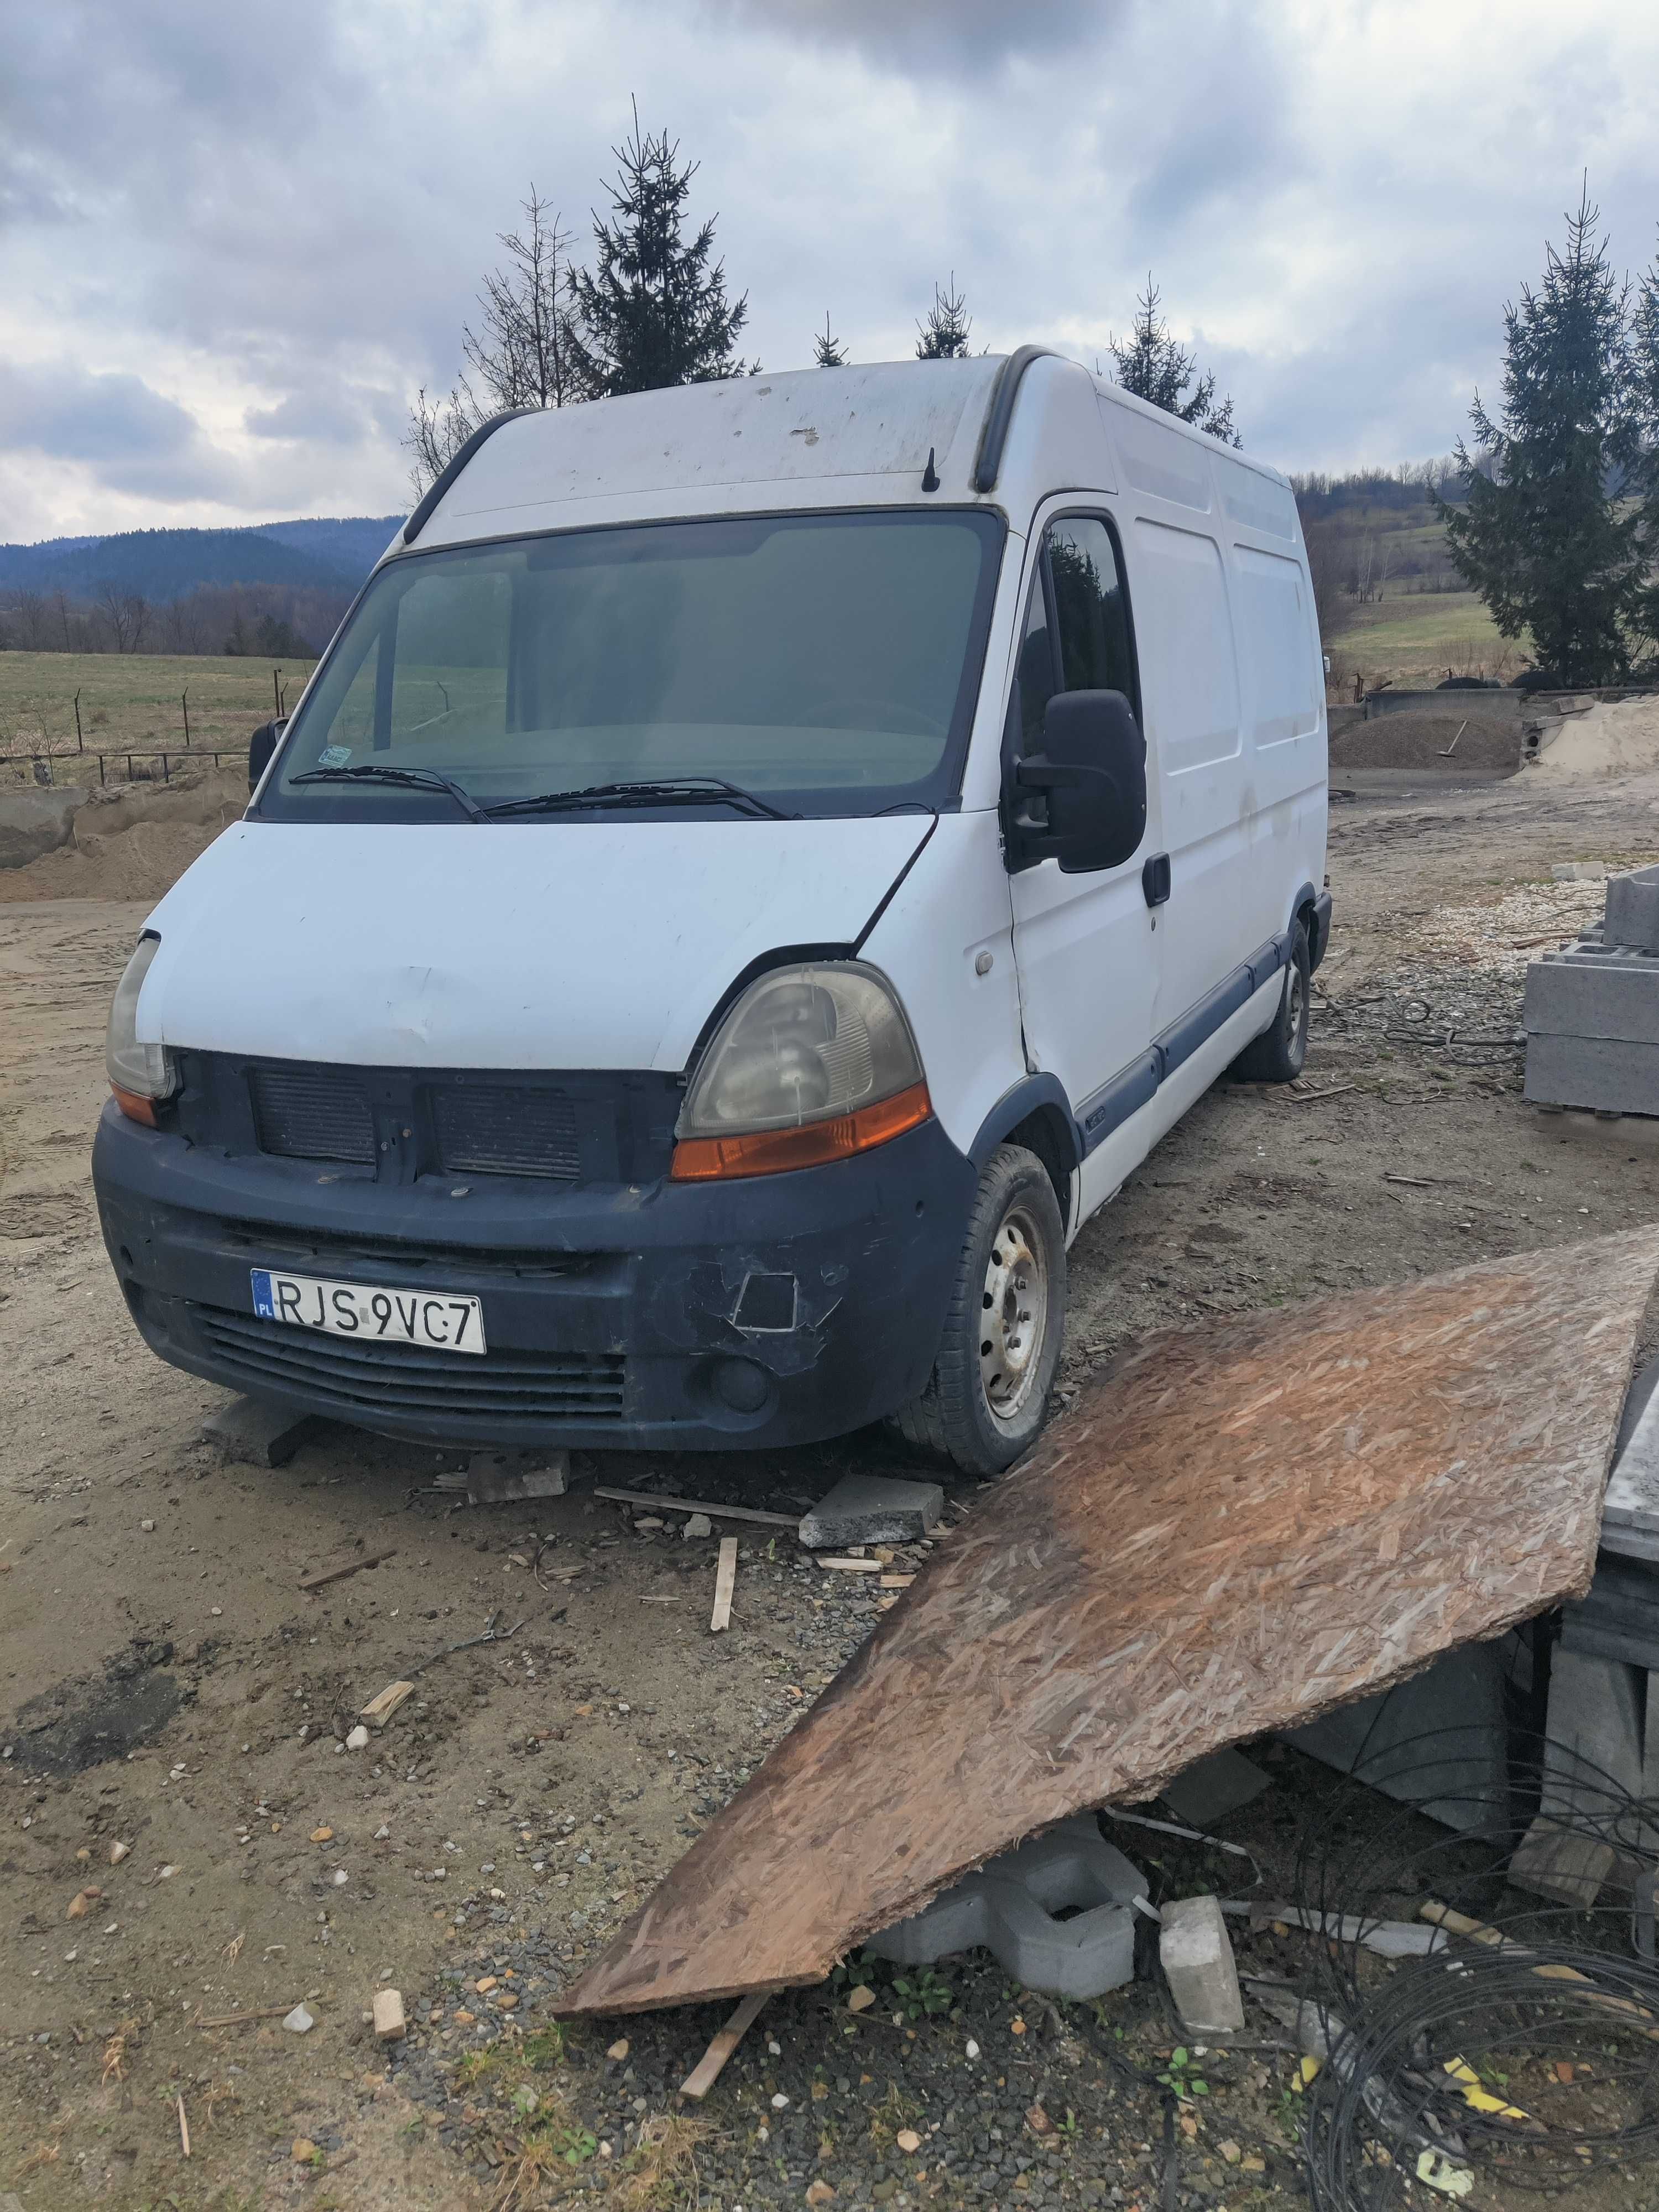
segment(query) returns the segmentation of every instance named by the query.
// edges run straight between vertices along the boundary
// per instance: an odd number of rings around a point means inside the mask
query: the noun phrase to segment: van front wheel
[[[1028,1449],[1042,1428],[1064,1334],[1066,1289],[1064,1229],[1049,1175],[1033,1152],[1005,1144],[995,1150],[981,1176],[936,1361],[924,1391],[895,1417],[900,1431],[915,1447],[945,1455],[965,1473],[985,1478],[1003,1472]]]
[[[1240,1053],[1231,1071],[1235,1079],[1255,1083],[1290,1083],[1301,1077],[1306,1057],[1311,988],[1309,939],[1305,924],[1299,921],[1295,926],[1280,1000],[1272,1025]]]

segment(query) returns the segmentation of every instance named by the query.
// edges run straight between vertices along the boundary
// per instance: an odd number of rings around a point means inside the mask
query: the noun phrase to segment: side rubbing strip
[[[1162,1078],[1163,1054],[1156,1046],[1115,1077],[1084,1103],[1078,1116],[1082,1151],[1085,1155],[1154,1097]]]
[[[402,536],[404,545],[412,544],[438,505],[483,444],[504,424],[538,410],[524,408],[503,410],[484,422],[463,443],[420,501],[406,523]]]
[[[995,488],[1020,382],[1033,362],[1043,357],[1060,358],[1048,348],[1024,344],[1005,360],[994,383],[975,462],[972,482],[974,491],[984,495]]]

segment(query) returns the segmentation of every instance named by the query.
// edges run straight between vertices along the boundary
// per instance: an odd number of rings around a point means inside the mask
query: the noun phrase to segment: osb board
[[[1589,1586],[1604,1484],[1639,1324],[1659,1264],[1659,1232],[1649,1230],[1157,1338],[1094,1380],[1021,1469],[989,1491],[854,1660],[557,2007],[565,2013],[631,2011],[819,1980],[862,1937],[913,1911],[965,1871],[1078,1808],[1143,1799],[1202,1754],[1384,1688],[1452,1646],[1489,1637]]]

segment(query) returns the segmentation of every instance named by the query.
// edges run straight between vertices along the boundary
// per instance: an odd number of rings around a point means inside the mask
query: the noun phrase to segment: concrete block
[[[1146,1881],[1131,1862],[1102,1838],[1095,1816],[1083,1815],[1061,1822],[1046,1834],[984,1865],[916,1914],[867,1940],[866,1949],[905,1966],[922,1965],[977,1946],[988,1948],[1010,1976],[1028,1990],[1069,1998],[1088,1998],[1127,1984],[1133,1974],[1134,1899],[1146,1899]]]
[[[1645,1669],[1561,1647],[1553,1654],[1547,1720],[1540,1816],[1570,1826],[1587,1811],[1591,1820],[1605,1820],[1610,1808],[1603,1794],[1609,1784],[1634,1796],[1642,1793],[1645,1737]]]
[[[1206,1828],[1245,1806],[1270,1787],[1270,1777],[1237,1750],[1229,1748],[1212,1754],[1188,1768],[1162,1790],[1162,1797],[1178,1821],[1194,1827]]]
[[[799,1534],[802,1545],[811,1550],[839,1551],[855,1544],[913,1542],[929,1534],[938,1524],[943,1513],[944,1492],[939,1485],[854,1473],[846,1476],[802,1518]]]
[[[1603,936],[1606,942],[1659,955],[1659,864],[1628,872],[1609,880]]]
[[[1241,2032],[1243,2025],[1243,2001],[1233,1952],[1218,1899],[1210,1895],[1171,1901],[1164,1906],[1159,1946],[1160,1961],[1182,2025],[1194,2036],[1219,2037]]]
[[[1659,1043],[1601,1037],[1528,1034],[1523,1096],[1536,1104],[1577,1107],[1598,1112],[1659,1115]]]
[[[286,1465],[317,1425],[314,1418],[274,1401],[241,1395],[206,1418],[200,1432],[203,1441],[218,1447],[226,1462],[272,1468]]]
[[[375,1990],[372,1999],[373,2029],[377,2041],[388,2042],[403,2040],[406,2032],[404,2008],[401,1994],[395,1988],[383,1987]]]
[[[1659,1043],[1659,961],[1612,958],[1604,953],[1569,953],[1530,963],[1525,984],[1524,1024],[1529,1036],[1544,1034],[1569,1037],[1621,1039],[1644,1043]]]

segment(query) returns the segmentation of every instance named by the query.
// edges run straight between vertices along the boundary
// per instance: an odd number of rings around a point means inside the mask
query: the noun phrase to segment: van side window
[[[1067,517],[1051,525],[1047,534],[1047,549],[1057,618],[1062,690],[1099,689],[1121,690],[1133,703],[1135,690],[1127,610],[1113,539],[1104,523],[1096,518]]]
[[[1032,754],[1041,750],[1043,717],[1049,700],[1058,687],[1055,678],[1042,568],[1040,562],[1033,580],[1018,661],[1022,731],[1022,751]]]

